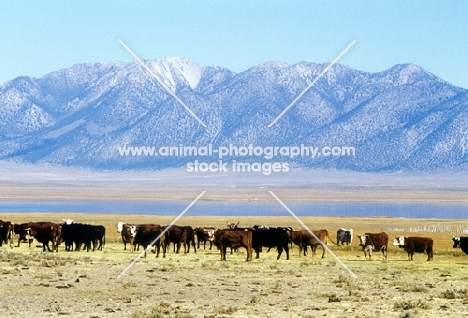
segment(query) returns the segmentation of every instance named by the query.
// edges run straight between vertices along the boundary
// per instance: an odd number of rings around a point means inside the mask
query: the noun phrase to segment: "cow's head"
[[[24,228],[25,239],[30,240],[28,239],[33,239],[33,236],[31,236],[31,228],[26,228],[25,230]]]
[[[393,243],[394,246],[403,246],[405,245],[405,241],[406,237],[402,236],[396,236]]]
[[[123,224],[125,223],[121,222],[118,222],[117,225],[117,232],[121,233],[123,230]]]
[[[367,238],[370,236],[366,235],[358,235],[358,237],[360,241],[360,246],[361,246],[365,247],[366,245]]]
[[[138,228],[137,226],[130,226],[130,234],[132,238],[133,236],[133,239],[136,235]]]
[[[236,223],[238,224],[232,223],[227,222],[227,227],[231,229],[233,229],[237,228],[240,222],[240,221]]]
[[[212,229],[209,229],[207,232],[208,237],[209,241],[214,241],[215,235],[216,230]]]
[[[461,239],[458,235],[457,237],[454,237],[452,238],[453,242],[453,248],[456,248],[460,246]]]
[[[72,222],[75,220],[71,219],[62,219],[65,223],[65,224],[69,225],[74,223]]]

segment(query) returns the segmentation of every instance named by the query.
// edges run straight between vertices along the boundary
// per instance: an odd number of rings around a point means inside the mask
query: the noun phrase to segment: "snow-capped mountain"
[[[283,161],[296,165],[317,168],[331,168],[362,171],[411,171],[462,168],[468,163],[468,90],[456,87],[413,64],[397,65],[387,71],[376,73],[361,72],[339,64],[335,65],[286,112],[272,127],[267,127],[322,71],[328,65],[302,62],[292,65],[274,61],[264,63],[237,74],[221,67],[204,67],[184,58],[162,58],[144,62],[159,79],[156,79],[137,63],[114,62],[91,64],[81,64],[51,73],[41,78],[19,77],[0,86],[0,159],[12,159],[26,162],[89,167],[97,169],[164,168],[182,166],[197,157],[157,156],[121,156],[119,146],[205,146],[211,144],[213,148],[230,145],[268,147],[296,146],[331,147],[353,147],[355,156],[298,156],[294,159],[278,156],[270,160],[261,157],[228,158],[254,162]],[[172,95],[177,96],[207,127],[203,127]],[[214,156],[203,160],[214,161],[218,158]]]

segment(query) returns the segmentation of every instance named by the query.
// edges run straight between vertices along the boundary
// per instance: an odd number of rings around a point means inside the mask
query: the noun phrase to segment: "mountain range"
[[[158,170],[184,166],[195,159],[216,161],[218,157],[121,156],[118,149],[127,146],[205,146],[210,144],[214,147],[233,145],[239,147],[251,144],[258,147],[282,146],[351,147],[355,150],[354,155],[285,158],[277,157],[269,161],[285,161],[295,166],[356,171],[424,171],[465,168],[468,162],[468,90],[450,84],[414,64],[401,64],[377,73],[362,72],[340,64],[333,65],[276,123],[269,127],[276,117],[318,77],[328,64],[302,62],[292,65],[277,61],[266,62],[238,74],[222,67],[204,67],[184,58],[160,58],[144,62],[158,78],[159,82],[136,62],[128,63],[116,62],[81,64],[53,72],[41,78],[18,77],[0,86],[0,159],[31,163],[91,168],[101,170],[147,169]],[[226,158],[253,162],[267,162],[265,158],[252,156],[241,158]],[[173,96],[177,96],[207,127],[202,126]]]

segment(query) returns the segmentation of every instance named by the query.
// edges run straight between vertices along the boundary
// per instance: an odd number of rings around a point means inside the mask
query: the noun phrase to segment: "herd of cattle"
[[[179,253],[182,246],[184,253],[189,253],[192,244],[194,253],[203,243],[203,249],[209,242],[209,250],[214,244],[220,251],[222,260],[226,260],[227,247],[231,249],[231,253],[241,247],[245,248],[247,253],[246,261],[251,261],[254,251],[258,259],[263,247],[277,249],[277,259],[279,259],[284,251],[289,260],[289,250],[295,243],[299,248],[299,255],[307,255],[307,248],[310,246],[314,256],[318,245],[323,247],[322,259],[326,256],[328,242],[338,245],[351,244],[353,239],[353,229],[341,229],[337,231],[336,243],[330,239],[328,231],[324,229],[311,231],[307,230],[294,230],[290,227],[269,227],[257,225],[252,227],[242,228],[233,223],[228,223],[226,228],[203,227],[193,228],[189,226],[162,226],[155,224],[128,224],[119,222],[116,227],[121,236],[125,251],[128,243],[131,253],[142,245],[145,253],[149,246],[154,246],[157,258],[161,250],[164,258],[168,246],[173,243],[175,253]],[[105,244],[105,238],[106,230],[104,226],[75,223],[71,220],[66,220],[62,223],[44,222],[32,222],[17,224],[0,220],[0,245],[13,246],[14,235],[18,236],[17,247],[22,242],[28,242],[30,247],[34,240],[42,244],[43,251],[58,252],[59,245],[63,242],[66,251],[93,250],[101,250]],[[411,237],[397,236],[392,244],[404,249],[408,254],[408,259],[413,260],[413,253],[427,253],[428,261],[433,260],[433,239],[426,237]],[[372,259],[372,251],[381,251],[386,261],[389,237],[385,232],[379,233],[366,233],[358,236],[360,245],[363,249],[365,258]],[[468,237],[453,237],[453,248],[460,247],[463,252],[468,254]]]

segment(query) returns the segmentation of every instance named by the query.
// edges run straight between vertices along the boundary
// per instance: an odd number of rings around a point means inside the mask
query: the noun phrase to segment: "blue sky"
[[[84,62],[133,61],[132,57],[118,42],[119,38],[143,59],[174,56],[184,56],[204,66],[224,66],[237,73],[268,60],[278,60],[293,64],[301,61],[318,62],[331,62],[353,39],[358,42],[338,61],[355,69],[371,72],[382,71],[400,63],[413,63],[455,85],[468,88],[468,4],[464,1],[300,1],[129,1],[1,1],[0,6],[0,56],[1,62],[0,85],[20,75],[39,77],[56,70]]]

